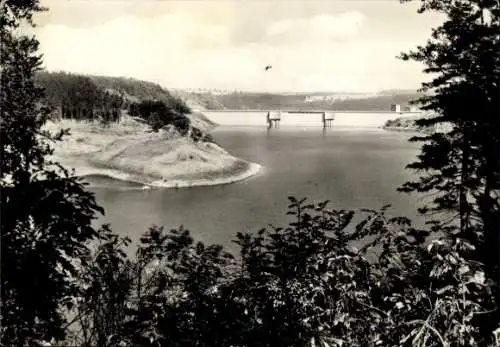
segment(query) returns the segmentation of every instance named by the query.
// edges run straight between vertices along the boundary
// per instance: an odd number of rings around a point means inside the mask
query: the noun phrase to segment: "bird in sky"
[[[265,68],[265,71],[267,71],[271,69],[273,67],[271,65],[267,65]]]

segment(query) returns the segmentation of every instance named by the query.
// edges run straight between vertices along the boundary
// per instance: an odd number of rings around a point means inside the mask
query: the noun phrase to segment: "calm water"
[[[135,240],[152,224],[173,228],[183,225],[201,240],[230,246],[235,232],[255,231],[268,224],[283,225],[289,221],[286,212],[289,196],[308,197],[316,201],[331,200],[333,206],[341,208],[378,208],[387,203],[393,204],[392,213],[414,217],[417,203],[416,198],[395,192],[397,187],[410,178],[410,173],[404,170],[404,166],[414,158],[418,147],[407,142],[409,134],[377,130],[329,129],[325,131],[313,128],[308,130],[247,128],[219,128],[212,133],[218,143],[234,155],[263,165],[265,169],[262,174],[249,180],[229,185],[180,189],[158,189],[146,191],[133,189],[123,183],[103,178],[92,179],[98,201],[106,210],[106,215],[101,221],[111,223],[114,230]]]

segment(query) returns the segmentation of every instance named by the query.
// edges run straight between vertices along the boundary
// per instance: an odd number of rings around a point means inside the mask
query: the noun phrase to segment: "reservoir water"
[[[408,143],[409,133],[387,132],[379,129],[335,128],[324,130],[320,128],[301,129],[293,128],[267,129],[263,127],[219,127],[213,133],[216,142],[233,155],[265,166],[261,174],[245,181],[227,185],[173,189],[141,190],[122,182],[96,177],[90,179],[98,202],[106,209],[106,214],[99,222],[110,222],[113,230],[136,241],[147,228],[155,223],[169,229],[184,225],[197,239],[210,243],[219,243],[234,249],[231,242],[237,232],[255,232],[269,224],[283,226],[290,220],[286,214],[289,196],[307,197],[314,201],[330,200],[333,207],[348,209],[367,208],[379,208],[385,204],[392,204],[391,214],[415,218],[418,202],[415,197],[396,192],[396,188],[411,177],[411,173],[403,168],[414,159],[418,149],[417,145]]]

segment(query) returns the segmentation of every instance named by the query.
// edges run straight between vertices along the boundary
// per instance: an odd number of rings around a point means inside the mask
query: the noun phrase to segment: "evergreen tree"
[[[449,220],[459,226],[459,230],[450,235],[455,240],[460,239],[468,242],[472,248],[461,255],[472,261],[478,261],[484,265],[492,289],[497,292],[497,307],[500,303],[498,294],[500,241],[500,212],[499,208],[500,174],[500,99],[500,3],[496,0],[462,0],[446,1],[422,0],[419,12],[435,11],[445,15],[445,21],[432,31],[432,36],[424,46],[419,46],[417,50],[402,55],[403,60],[414,60],[426,64],[425,72],[435,75],[431,81],[423,84],[422,90],[427,95],[418,100],[423,105],[423,109],[435,112],[435,117],[419,120],[417,125],[424,126],[438,125],[445,122],[452,125],[447,132],[414,137],[410,140],[424,143],[417,161],[408,166],[424,174],[416,180],[405,184],[400,190],[407,192],[427,192],[433,194],[433,200],[421,212],[429,214],[446,213]],[[441,223],[448,218],[440,218]]]
[[[60,139],[64,132],[52,135],[41,128],[51,111],[42,104],[43,91],[34,84],[34,75],[39,69],[42,59],[37,55],[38,43],[36,39],[22,34],[19,29],[20,23],[26,21],[32,25],[33,14],[42,10],[38,0],[18,1],[8,0],[2,2],[0,16],[1,68],[0,100],[1,104],[0,137],[1,171],[0,175],[1,201],[1,344],[11,346],[38,346],[38,341],[62,338],[64,334],[65,310],[70,307],[78,288],[73,279],[89,250],[86,243],[100,235],[100,231],[93,228],[91,223],[100,208],[96,205],[93,195],[85,190],[84,185],[69,172],[47,157],[52,154],[51,143]]]

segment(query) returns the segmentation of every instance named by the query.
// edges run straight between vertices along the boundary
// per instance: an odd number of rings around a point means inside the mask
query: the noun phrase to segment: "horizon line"
[[[280,90],[279,89],[273,90],[265,90],[245,89],[235,88],[231,89],[212,87],[168,87],[165,82],[161,82],[145,78],[141,78],[128,75],[117,75],[93,73],[85,73],[65,70],[47,69],[46,67],[42,67],[40,71],[51,73],[64,73],[87,76],[132,79],[157,84],[168,91],[180,91],[197,92],[193,90],[199,90],[211,92],[212,91],[220,91],[233,93],[235,92],[261,94],[341,94],[359,94],[363,95],[372,94],[379,94],[385,92],[395,91],[406,92],[418,92],[420,88],[400,88],[396,87],[371,91],[328,90],[316,90],[302,91]]]

